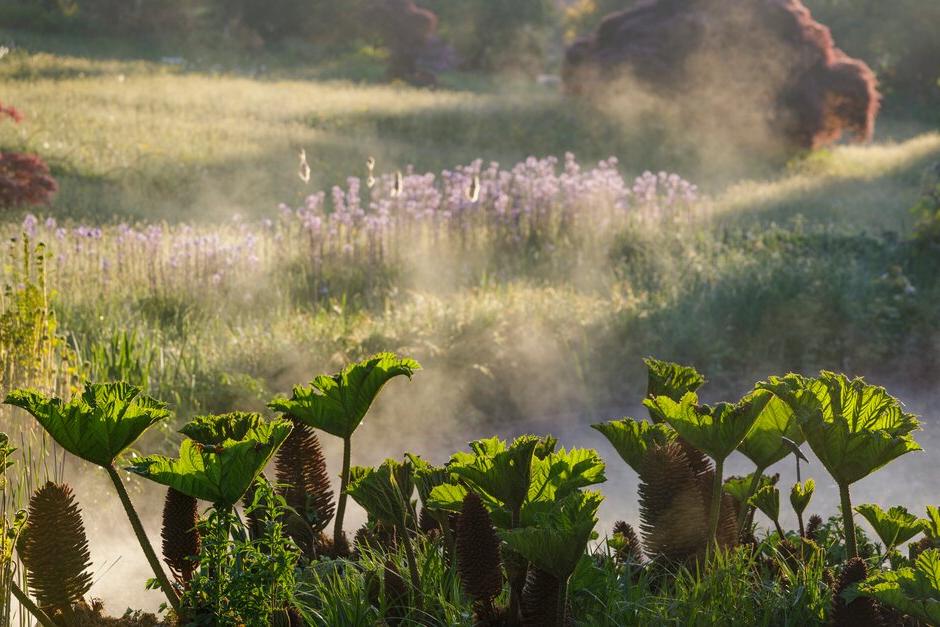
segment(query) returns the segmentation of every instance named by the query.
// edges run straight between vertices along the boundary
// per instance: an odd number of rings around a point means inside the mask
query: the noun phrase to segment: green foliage
[[[858,586],[858,591],[900,611],[932,625],[940,624],[940,549],[929,549],[920,554],[912,568],[903,568],[896,571],[881,571],[871,576]]]
[[[922,520],[925,534],[934,541],[940,541],[940,507],[934,506],[927,506],[926,510],[927,514],[927,518]]]
[[[250,422],[256,425],[246,431],[243,438],[238,440],[227,438],[216,444],[204,444],[188,438],[181,443],[178,458],[173,459],[158,455],[153,455],[137,459],[127,470],[195,498],[209,501],[223,509],[232,507],[238,502],[281,444],[288,436],[292,428],[291,423],[282,419],[269,422],[256,421],[250,415],[236,414],[231,417],[234,422]]]
[[[470,446],[474,453],[456,453],[446,468],[461,483],[447,483],[433,487],[427,501],[432,508],[453,512],[461,510],[468,486],[479,494],[489,509],[496,525],[505,528],[537,524],[538,517],[551,510],[555,503],[583,488],[606,481],[604,463],[594,449],[562,449],[552,452],[541,458],[533,454],[542,440],[533,436],[522,436],[509,445],[497,438],[472,442]]]
[[[10,393],[4,402],[24,409],[33,415],[58,444],[76,456],[103,467],[110,467],[115,459],[141,436],[149,427],[171,415],[164,404],[140,393],[138,388],[124,383],[88,384],[82,394],[67,402],[55,397],[48,397],[34,390],[17,390]]]
[[[902,404],[880,387],[867,384],[860,378],[851,380],[844,375],[822,372],[819,378],[812,379],[792,374],[782,378],[772,377],[767,383],[758,383],[758,388],[769,390],[787,402],[793,410],[810,447],[836,481],[842,484],[850,484],[869,475],[898,457],[912,451],[921,450],[911,434],[920,428],[915,415],[904,412]]]
[[[778,525],[780,510],[780,494],[778,489],[774,486],[770,485],[766,485],[755,492],[749,499],[749,503],[758,509],[772,521]]]
[[[331,376],[323,375],[317,376],[308,387],[295,387],[291,399],[278,398],[269,403],[270,408],[290,415],[303,423],[341,438],[349,438],[359,425],[384,385],[392,378],[403,375],[409,378],[421,367],[415,360],[398,357],[391,353],[380,353],[368,359],[348,366],[340,372]]]
[[[681,401],[688,393],[697,391],[706,381],[704,377],[695,368],[670,362],[662,361],[649,357],[644,359],[648,372],[647,398],[654,399],[660,396],[666,396],[677,402]]]
[[[666,421],[679,435],[701,451],[718,461],[724,460],[741,444],[770,400],[770,395],[756,394],[736,404],[721,403],[713,407],[697,405],[697,396],[693,393],[688,393],[678,402],[666,396],[645,400],[644,404],[651,410],[661,414]]]
[[[244,440],[253,432],[264,426],[265,420],[260,414],[244,412],[234,412],[226,414],[198,416],[181,428],[179,432],[200,444],[211,446],[220,445],[227,440]]]
[[[552,574],[561,581],[567,580],[574,570],[582,556],[597,520],[596,513],[603,499],[599,492],[575,492],[560,500],[552,510],[539,517],[536,525],[529,527],[499,532],[501,539],[540,569]]]
[[[296,576],[300,552],[287,536],[282,522],[286,504],[266,481],[258,480],[253,499],[246,509],[246,516],[260,522],[260,532],[254,539],[231,509],[212,508],[199,525],[202,542],[199,558],[199,568],[181,599],[183,611],[192,625],[272,625],[274,618],[293,604],[297,588]]]
[[[802,483],[795,483],[791,489],[790,498],[791,505],[798,516],[802,516],[809,504],[815,491],[815,481],[811,478]]]
[[[520,511],[529,493],[532,473],[532,463],[535,449],[539,442],[539,438],[532,436],[521,436],[507,446],[505,442],[496,437],[469,443],[472,453],[457,452],[452,457],[447,469],[454,475],[504,506],[511,513]]]
[[[409,461],[401,462],[389,459],[376,468],[357,467],[352,469],[347,493],[375,519],[404,531],[413,515],[411,508],[411,497],[415,488],[413,469]]]
[[[771,397],[760,412],[751,430],[737,449],[751,460],[760,469],[765,469],[785,458],[791,451],[782,438],[786,437],[797,444],[803,443],[803,436],[794,413],[787,403],[776,397]],[[755,396],[770,395],[765,391],[758,391]]]
[[[766,475],[761,475],[757,478],[755,473],[742,477],[731,477],[724,482],[723,491],[734,497],[737,502],[742,504],[747,503],[752,495],[751,490],[753,483],[755,492],[766,486],[772,486],[774,483],[774,479]]]
[[[647,452],[652,446],[665,444],[675,439],[675,432],[664,424],[652,424],[646,421],[639,421],[631,419],[623,419],[591,426],[604,435],[623,459],[638,474]]]
[[[886,512],[876,504],[863,504],[855,508],[872,526],[885,548],[885,554],[916,536],[924,530],[923,522],[915,515],[910,513],[907,509],[901,506],[892,507]]]

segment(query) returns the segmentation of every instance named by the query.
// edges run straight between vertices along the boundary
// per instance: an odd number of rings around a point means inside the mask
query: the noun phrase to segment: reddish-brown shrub
[[[577,41],[567,50],[564,77],[568,92],[587,95],[607,90],[606,86],[628,76],[631,86],[669,100],[671,104],[687,103],[686,119],[709,123],[728,117],[742,119],[748,115],[759,115],[776,138],[797,149],[812,149],[835,141],[845,132],[860,140],[870,139],[881,100],[875,75],[864,62],[850,58],[836,46],[828,28],[816,21],[800,0],[764,0],[746,3],[717,3],[706,0],[642,0],[629,9],[609,14],[591,36]]]

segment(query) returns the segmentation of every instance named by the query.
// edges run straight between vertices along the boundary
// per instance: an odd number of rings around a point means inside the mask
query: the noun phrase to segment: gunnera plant
[[[858,627],[862,625],[869,627],[878,627],[884,624],[877,602],[872,598],[860,596],[848,603],[843,595],[852,585],[863,582],[868,576],[868,569],[865,561],[857,557],[853,557],[846,562],[833,595],[833,603],[830,624],[834,627]]]
[[[29,503],[27,523],[18,541],[18,553],[27,571],[27,585],[44,611],[53,616],[71,616],[72,606],[82,602],[92,583],[90,555],[81,513],[70,486],[48,482],[35,492]]]
[[[276,479],[280,492],[287,504],[297,515],[288,517],[301,519],[285,521],[288,533],[308,557],[314,557],[318,543],[317,539],[332,519],[335,511],[334,493],[331,487],[325,458],[318,438],[314,429],[288,415],[295,428],[277,451],[275,462]]]
[[[494,600],[502,590],[504,578],[501,569],[500,543],[490,515],[479,496],[474,492],[469,492],[465,498],[462,511],[457,520],[456,547],[458,570],[464,592],[473,599],[475,616],[479,622],[492,620],[496,614]]]
[[[198,527],[199,517],[197,500],[170,487],[167,491],[164,504],[161,535],[162,539],[162,548],[164,559],[179,584],[186,588],[197,566],[201,545],[201,539]]]

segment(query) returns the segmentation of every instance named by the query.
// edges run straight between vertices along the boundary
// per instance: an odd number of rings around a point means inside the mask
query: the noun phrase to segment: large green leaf
[[[520,510],[528,495],[531,481],[532,462],[535,449],[541,440],[534,436],[521,436],[507,447],[505,443],[496,438],[475,441],[470,444],[473,453],[456,453],[452,457],[447,469],[454,475],[466,482],[477,491],[485,493],[503,504],[509,512]]]
[[[50,398],[34,390],[16,390],[7,396],[5,403],[22,408],[31,413],[56,442],[66,450],[85,460],[106,468],[145,431],[155,423],[172,415],[166,404],[141,394],[140,388],[124,383],[108,383],[104,384],[89,384],[80,395],[67,402],[55,397]]]
[[[207,445],[216,445],[228,440],[243,440],[253,431],[266,423],[261,414],[244,412],[233,412],[219,415],[198,416],[181,428],[179,432],[195,441]]]
[[[188,438],[181,443],[178,459],[155,455],[138,459],[127,470],[195,498],[209,501],[220,507],[231,507],[240,499],[277,449],[290,433],[292,424],[283,419],[257,425],[241,440],[228,439],[216,444],[202,444]]]
[[[425,508],[429,508],[429,501],[432,490],[436,487],[447,483],[451,475],[445,466],[434,466],[419,456],[407,452],[405,456],[413,469],[415,486],[422,504]]]
[[[558,502],[551,511],[540,517],[537,525],[529,527],[500,532],[500,537],[514,550],[531,562],[538,568],[551,574],[563,581],[567,580],[576,567],[585,550],[597,520],[596,513],[603,498],[598,492],[575,492]]]
[[[819,378],[813,379],[792,375],[759,383],[758,388],[771,391],[790,405],[796,415],[806,440],[820,461],[838,483],[848,485],[865,477],[903,454],[921,449],[911,434],[920,428],[915,415],[904,412],[902,404],[880,387],[867,384],[860,378],[850,380],[844,375],[822,372]]]
[[[411,495],[414,491],[413,470],[410,462],[401,462],[389,459],[376,468],[359,468],[347,487],[347,494],[366,510],[371,517],[387,524],[396,526],[400,529],[404,529],[411,514],[410,507]]]
[[[940,507],[934,506],[927,506],[926,510],[927,514],[927,518],[922,520],[925,533],[928,537],[935,541],[940,540]]]
[[[622,458],[634,471],[638,473],[648,450],[655,445],[664,445],[675,438],[675,432],[667,425],[659,423],[653,423],[626,418],[590,426],[604,435]]]
[[[655,359],[650,357],[643,360],[648,370],[647,398],[655,398],[659,396],[666,396],[678,402],[688,393],[697,391],[705,382],[705,378],[695,368]]]
[[[751,460],[759,469],[765,469],[785,458],[791,451],[782,438],[786,437],[800,445],[803,441],[803,435],[795,415],[787,402],[775,396],[771,396],[766,402],[757,417],[752,428],[738,448],[738,450]],[[756,391],[754,396],[771,395],[769,391]]]
[[[446,483],[433,487],[430,492],[426,506],[432,509],[458,513],[462,510],[463,501],[469,491],[465,486],[452,483]],[[494,507],[500,507],[503,505],[494,503],[490,508]],[[481,494],[481,499],[485,496]]]
[[[556,503],[576,491],[589,486],[605,482],[605,464],[596,451],[592,449],[561,449],[543,459],[533,458],[531,480],[527,497],[522,507],[520,526],[528,526],[538,524],[538,517],[552,510]],[[508,521],[502,521],[498,513],[493,519],[503,526],[508,526]]]
[[[335,375],[320,375],[307,387],[294,387],[291,398],[278,398],[269,403],[269,408],[288,414],[310,426],[342,438],[349,438],[360,424],[383,386],[392,378],[403,375],[409,378],[422,367],[412,359],[400,358],[391,353],[381,353],[361,362],[350,365]]]
[[[748,434],[760,414],[770,399],[769,395],[756,394],[746,398],[737,404],[721,403],[713,407],[698,405],[696,394],[688,393],[678,402],[666,396],[646,400],[645,404],[653,410],[660,414],[677,433],[695,447],[716,460],[724,460],[737,448]]]
[[[896,571],[880,571],[858,585],[858,591],[896,609],[931,625],[940,625],[940,549],[930,549],[920,554],[912,568],[903,568]]]
[[[803,483],[795,483],[791,490],[790,499],[791,505],[798,516],[801,516],[808,506],[811,500],[815,490],[815,480],[809,479]]]
[[[903,507],[899,506],[892,507],[886,512],[876,504],[864,504],[854,507],[856,511],[864,517],[870,524],[887,550],[900,546],[923,531],[923,521]]]

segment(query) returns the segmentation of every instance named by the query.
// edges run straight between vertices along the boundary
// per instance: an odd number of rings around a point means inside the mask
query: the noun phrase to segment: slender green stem
[[[412,587],[414,591],[414,605],[419,613],[423,611],[423,603],[420,578],[415,555],[411,539],[406,528],[402,528],[401,530],[406,555],[408,563]]]
[[[797,512],[798,524],[799,532],[801,537],[806,537],[805,527],[804,525],[803,516],[801,512]]]
[[[849,490],[849,485],[840,483],[839,487],[844,530],[846,545],[847,559],[858,557],[854,519]]]
[[[10,581],[10,589],[20,605],[36,618],[43,627],[57,627],[50,617],[31,600],[25,592],[18,587],[14,581]]]
[[[351,454],[351,437],[345,437],[343,440],[343,462],[341,476],[341,484],[336,513],[334,529],[334,549],[338,551],[343,544],[343,523],[345,512],[347,499],[347,495],[346,491],[349,478]]]
[[[555,623],[557,627],[565,627],[567,624],[567,601],[569,580],[566,578],[559,581],[558,595],[556,603],[556,619]]]
[[[779,536],[780,536],[781,540],[785,539],[785,533],[778,520],[773,518],[773,522],[777,531]]]
[[[750,498],[755,492],[765,469],[763,468],[757,468],[754,474],[750,484],[743,503],[741,504],[737,519],[737,527],[739,539],[741,537],[744,531],[744,527],[748,512],[751,507],[748,502]]]
[[[722,499],[723,479],[723,465],[724,459],[715,461],[715,468],[711,502],[709,536],[711,546],[717,545],[717,532],[720,514],[720,508]]]
[[[140,519],[134,507],[117,471],[113,466],[105,467],[118,494],[135,534],[161,588],[166,596],[174,611],[179,615],[180,609],[180,599],[165,573],[147,536]]]

